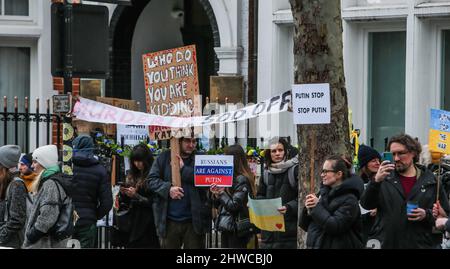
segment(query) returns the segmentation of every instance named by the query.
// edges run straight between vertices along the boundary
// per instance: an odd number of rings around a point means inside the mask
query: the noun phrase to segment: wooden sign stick
[[[180,154],[180,146],[179,142],[180,142],[178,138],[173,137],[170,139],[171,159],[172,179],[172,185],[174,186],[181,187],[180,164],[177,155],[179,156]]]
[[[310,155],[311,159],[310,160],[310,194],[315,194],[315,171],[314,166],[316,145],[316,141],[315,130],[312,130],[311,146]]]
[[[439,203],[440,193],[440,189],[441,173],[441,166],[442,160],[442,156],[441,154],[439,161],[438,171],[437,182],[437,192],[436,203]]]

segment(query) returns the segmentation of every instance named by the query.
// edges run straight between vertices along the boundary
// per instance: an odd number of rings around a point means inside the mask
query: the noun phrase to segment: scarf
[[[269,169],[268,169],[271,174],[281,174],[285,172],[291,167],[298,164],[298,162],[299,164],[298,157],[294,157],[294,158],[284,161],[277,163],[272,163],[269,167]]]

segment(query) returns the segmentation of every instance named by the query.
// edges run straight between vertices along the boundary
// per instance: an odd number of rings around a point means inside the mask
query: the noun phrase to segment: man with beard
[[[403,134],[390,138],[389,149],[394,158],[394,164],[383,160],[376,175],[369,183],[361,199],[361,205],[365,208],[377,208],[377,218],[373,238],[379,241],[382,249],[394,249],[437,248],[436,239],[433,229],[435,222],[433,215],[433,206],[436,201],[437,181],[432,173],[424,167],[417,164],[421,150],[420,143],[408,135]],[[443,210],[448,214],[449,206],[444,189],[440,188],[440,202]]]
[[[21,177],[25,183],[28,192],[30,192],[31,188],[31,186],[37,176],[37,175],[33,170],[31,166],[32,166],[32,154],[30,153],[22,156],[19,162],[20,179]]]

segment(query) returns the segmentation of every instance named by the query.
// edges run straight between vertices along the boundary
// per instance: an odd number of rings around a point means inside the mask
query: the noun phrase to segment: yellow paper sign
[[[450,132],[441,131],[432,129],[430,129],[429,134],[429,145],[430,151],[438,152],[446,154],[450,154]]]

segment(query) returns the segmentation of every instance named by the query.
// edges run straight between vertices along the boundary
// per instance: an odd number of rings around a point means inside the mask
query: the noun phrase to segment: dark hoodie
[[[73,155],[73,179],[77,185],[77,188],[74,192],[72,199],[75,204],[75,208],[80,218],[77,222],[76,226],[90,225],[95,224],[97,220],[103,218],[110,210],[113,204],[111,186],[109,178],[107,175],[106,170],[93,155],[80,152]]]
[[[299,224],[302,229],[308,232],[306,244],[308,248],[321,249],[354,249],[363,248],[363,244],[361,236],[361,223],[359,202],[358,201],[364,189],[363,180],[359,177],[354,175],[349,178],[345,179],[342,184],[334,188],[322,185],[320,192],[320,199],[318,204],[308,214],[305,206],[300,217]]]

